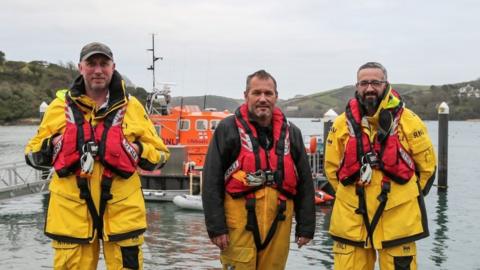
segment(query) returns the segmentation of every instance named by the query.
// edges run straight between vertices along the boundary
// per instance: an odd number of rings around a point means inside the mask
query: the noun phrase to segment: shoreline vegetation
[[[23,119],[19,119],[14,121],[6,122],[0,122],[0,126],[37,126],[41,123],[40,118],[25,118]]]
[[[42,102],[50,103],[56,96],[57,91],[68,87],[79,74],[76,66],[73,62],[54,64],[43,61],[33,61],[27,62],[6,60],[4,52],[0,51],[0,125],[38,125],[39,108]],[[411,109],[424,120],[434,121],[438,119],[437,110],[440,103],[445,102],[449,105],[450,111],[449,119],[453,121],[480,121],[480,78],[475,80],[443,85],[432,85],[392,84],[393,88],[400,94],[407,108]],[[338,114],[343,112],[348,101],[356,90],[353,84],[343,87],[326,91],[319,89],[310,95],[298,95],[293,98],[285,100],[279,100],[278,105],[285,113],[287,117],[308,118],[322,118],[327,111],[332,109]],[[209,95],[207,96],[190,96],[184,97],[172,96],[171,106],[178,106],[182,104],[197,105],[201,107],[214,107],[218,110],[227,109],[233,113],[242,100],[218,96]],[[138,98],[140,102],[144,104],[148,93],[144,88],[135,86],[128,78],[126,74],[122,74],[126,82],[126,92]],[[281,91],[295,92],[295,89],[285,89]],[[232,89],[223,89],[227,91]]]

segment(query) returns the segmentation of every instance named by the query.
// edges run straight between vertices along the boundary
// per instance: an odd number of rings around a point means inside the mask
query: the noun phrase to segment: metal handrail
[[[49,168],[40,171],[33,168],[22,162],[11,162],[11,163],[0,164],[0,199],[11,198],[24,195],[42,192],[46,191],[54,170]]]

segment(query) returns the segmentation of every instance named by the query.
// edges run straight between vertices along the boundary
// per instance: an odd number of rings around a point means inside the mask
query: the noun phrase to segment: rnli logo
[[[346,244],[338,242],[336,242],[336,247],[340,249],[346,249]]]
[[[409,247],[411,246],[403,246],[403,253],[407,254],[410,253],[411,248]]]
[[[55,144],[53,150],[53,159],[51,160],[55,161],[59,152],[60,152],[61,147],[62,149],[63,140],[61,140]]]
[[[131,156],[132,160],[136,162],[138,159],[138,155],[134,148],[125,140],[127,139],[123,139],[122,144],[127,153]]]
[[[401,157],[410,168],[413,169],[414,167],[414,163],[412,159],[411,158],[408,153],[404,152],[406,151],[401,147],[398,149]]]
[[[424,135],[424,131],[422,130],[415,130],[413,133],[414,138],[418,138]]]
[[[235,172],[236,172],[239,167],[239,162],[237,159],[226,171],[224,175],[224,178],[226,182],[229,178],[230,180],[231,175]]]

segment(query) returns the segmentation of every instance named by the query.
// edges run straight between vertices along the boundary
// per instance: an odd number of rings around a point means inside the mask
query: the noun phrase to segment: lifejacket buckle
[[[248,173],[245,178],[246,180],[246,184],[249,186],[258,186],[263,185],[266,181],[267,179],[265,171],[261,170],[257,170],[257,171],[252,173]]]
[[[85,143],[82,148],[83,153],[89,153],[93,156],[91,157],[96,157],[96,156],[98,153],[98,145],[93,141],[89,141]]]
[[[94,163],[94,159],[91,153],[87,152],[86,152],[81,156],[80,160],[81,168],[80,173],[80,177],[89,179],[91,176],[93,172]]]
[[[265,181],[265,185],[270,186],[274,185],[275,183],[275,173],[271,171],[265,171],[266,180]]]
[[[390,181],[383,181],[382,184],[382,192],[389,193],[391,188],[391,184]]]
[[[365,154],[364,157],[365,160],[361,160],[365,163],[371,164],[369,165],[374,168],[378,168],[379,166],[379,160],[376,153],[374,152],[369,152]]]

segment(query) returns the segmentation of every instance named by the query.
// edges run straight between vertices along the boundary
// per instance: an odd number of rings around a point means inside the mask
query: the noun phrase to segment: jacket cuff
[[[50,167],[52,166],[53,146],[53,139],[60,134],[55,134],[50,137],[44,139],[41,144],[40,150],[36,152],[31,152],[26,155],[25,156],[26,163],[36,169],[45,169],[45,167]]]
[[[133,143],[137,145],[138,147],[138,156],[141,158],[143,151],[143,146],[141,142],[139,141],[134,141]]]
[[[217,231],[215,232],[211,231],[207,231],[208,233],[209,238],[211,238],[226,234],[228,234],[228,230],[223,230],[225,231]]]
[[[313,232],[297,231],[295,234],[296,237],[303,237],[311,239],[315,238],[314,237],[314,232]]]
[[[150,162],[147,158],[142,157],[142,156],[144,149],[143,144],[139,141],[137,141],[133,142],[139,146],[139,159],[138,166],[142,169],[147,171],[151,171],[162,168],[166,163],[167,159],[167,155],[163,152],[159,151],[160,158],[158,163],[154,163]]]

